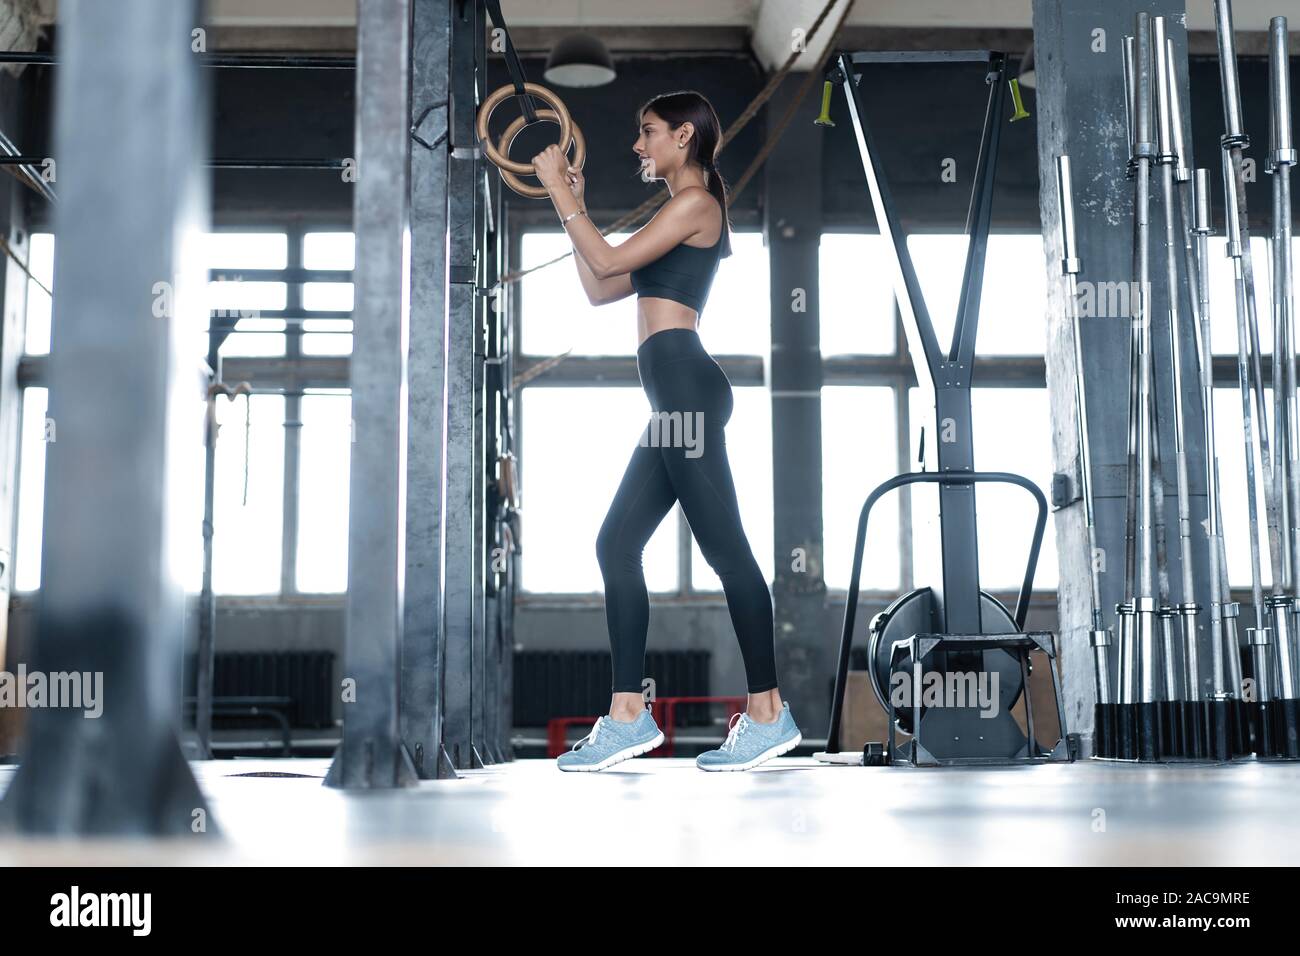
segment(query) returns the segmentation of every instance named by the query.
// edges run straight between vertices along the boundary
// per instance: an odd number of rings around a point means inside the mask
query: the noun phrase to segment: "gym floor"
[[[563,774],[551,760],[520,760],[486,770],[462,772],[461,780],[421,782],[416,790],[347,794],[320,785],[330,763],[325,759],[203,761],[191,763],[226,839],[203,846],[188,838],[162,841],[0,841],[0,866],[125,864],[426,865],[574,864],[579,865],[795,865],[818,864],[998,865],[1281,865],[1293,863],[1300,827],[1295,811],[1300,765],[1244,761],[1222,766],[1157,767],[1086,762],[1016,768],[931,770],[824,766],[809,758],[780,758],[747,773],[704,773],[689,759],[641,758],[597,774]],[[7,787],[15,767],[0,767],[0,791]]]

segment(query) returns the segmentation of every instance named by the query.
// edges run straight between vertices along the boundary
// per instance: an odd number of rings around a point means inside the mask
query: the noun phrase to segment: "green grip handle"
[[[830,80],[825,80],[823,86],[821,112],[814,122],[817,125],[825,127],[833,127],[836,125],[830,117],[830,104],[833,88],[833,86]]]
[[[1014,122],[1027,118],[1031,115],[1024,107],[1018,78],[1010,78],[1009,84],[1015,110],[1014,114],[1009,121]]]

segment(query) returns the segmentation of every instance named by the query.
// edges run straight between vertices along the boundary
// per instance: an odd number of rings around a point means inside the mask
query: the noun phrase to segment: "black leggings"
[[[721,580],[743,659],[750,694],[777,688],[771,596],[743,529],[725,444],[724,427],[733,412],[734,400],[729,380],[692,329],[674,328],[651,334],[637,349],[638,374],[653,409],[597,537],[597,553],[605,588],[605,604],[613,663],[613,692],[641,693],[649,611],[649,603],[642,563],[642,549],[677,500],[706,559]]]

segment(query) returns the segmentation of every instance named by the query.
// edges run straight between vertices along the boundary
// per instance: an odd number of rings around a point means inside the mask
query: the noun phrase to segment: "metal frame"
[[[894,249],[896,295],[919,387],[927,397],[933,395],[934,418],[927,423],[927,448],[941,473],[973,470],[971,386],[982,279],[990,221],[1003,92],[1002,78],[1006,58],[1001,54],[981,50],[979,57],[970,52],[952,53],[945,58],[960,62],[984,62],[989,66],[986,80],[990,88],[966,228],[970,240],[963,272],[962,291],[950,346],[941,352],[904,236],[899,227],[891,193],[877,161],[878,152],[865,116],[866,108],[856,77],[853,56],[841,53],[837,60],[838,77],[844,90],[878,224]],[[955,633],[978,633],[981,629],[974,489],[968,485],[941,484],[939,494],[940,527],[943,561],[941,583],[931,585],[944,628]],[[887,56],[873,55],[870,62],[891,62]]]
[[[264,168],[269,169],[308,169],[343,170],[351,160],[344,158],[253,158],[210,158],[203,161],[208,167],[215,168],[250,169]],[[38,169],[51,157],[25,155],[0,155],[0,166],[14,165]]]
[[[400,729],[418,775],[425,779],[457,776],[443,744],[444,701],[442,675],[447,652],[442,583],[444,560],[444,424],[447,351],[448,263],[446,241],[449,225],[449,155],[445,149],[411,149],[411,312],[408,424],[404,627],[401,670]],[[424,104],[447,99],[450,77],[451,9],[439,0],[413,0],[411,113],[418,115],[431,112]]]
[[[320,56],[273,54],[235,54],[202,53],[189,55],[201,66],[219,68],[314,69],[356,69],[356,58],[348,56]],[[5,51],[0,53],[0,63],[24,64],[38,66],[54,66],[61,62],[56,51],[39,51],[33,52]]]
[[[910,742],[900,747],[897,742],[896,713],[892,697],[887,695],[888,747],[885,758],[892,761],[896,754],[904,753],[913,766],[979,766],[1069,761],[1069,745],[1064,732],[1066,725],[1061,683],[1052,633],[1035,631],[1011,635],[967,634],[917,634],[905,641],[895,642],[891,654],[891,669],[910,664],[913,670],[913,684],[911,726],[917,730]],[[1023,753],[1012,758],[988,757],[943,758],[931,753],[924,745],[921,696],[914,688],[920,686],[923,660],[932,655],[946,650],[973,651],[1001,650],[1013,652],[1019,663],[1023,688],[1021,698],[1026,720],[1026,741]],[[1037,740],[1030,682],[1029,654],[1036,650],[1046,655],[1056,703],[1056,716],[1063,733],[1050,751],[1042,752]],[[838,752],[838,746],[831,750],[831,742],[839,740],[837,736],[828,739],[828,753]]]
[[[477,150],[473,110],[452,110],[448,136],[449,248],[447,294],[446,407],[443,618],[445,632],[443,744],[454,768],[480,768],[495,761],[484,741],[482,669],[485,651],[483,636],[481,527],[483,482],[478,466],[478,444],[484,305],[478,291],[484,287],[485,265],[476,251],[483,247],[486,225],[484,193],[488,180]],[[481,0],[452,7],[449,85],[454,94],[476,103],[482,99],[485,16]]]
[[[912,661],[918,665],[921,659],[936,651],[953,650],[1019,649],[1022,664],[1031,644],[1047,653],[1055,690],[1062,737],[1050,755],[1050,759],[1067,759],[1062,745],[1066,728],[1054,649],[1037,634],[1023,633],[1032,595],[1032,585],[1046,523],[1047,503],[1040,489],[1026,478],[1011,473],[970,471],[962,473],[910,472],[898,475],[873,489],[860,511],[852,566],[838,651],[830,720],[827,736],[827,753],[838,753],[842,713],[859,597],[858,582],[861,575],[866,535],[871,511],[880,498],[892,491],[920,483],[958,483],[969,486],[982,483],[1001,483],[1019,486],[1031,494],[1037,506],[1037,517],[1014,615],[1015,626],[1021,633],[1013,635],[985,635],[978,632],[916,635],[912,639]],[[913,721],[915,745],[906,752],[913,765],[953,765],[1007,762],[979,757],[937,758],[923,747],[918,709]],[[1035,759],[1029,686],[1026,673],[1023,696],[1030,730],[1029,759]],[[892,760],[900,752],[895,748],[892,705],[889,709],[889,755]],[[922,638],[929,642],[917,658],[918,640]]]
[[[1016,616],[1016,627],[1022,630],[1046,516],[1046,501],[1035,485],[1018,475],[974,472],[971,397],[974,354],[1001,121],[1005,56],[988,50],[932,54],[867,54],[859,58],[841,52],[829,74],[844,90],[878,226],[894,248],[894,287],[919,386],[932,400],[934,410],[927,447],[937,461],[937,471],[899,475],[875,489],[864,504],[859,521],[852,574],[840,644],[827,747],[829,753],[838,752],[838,735],[857,600],[857,588],[869,512],[881,495],[894,488],[921,482],[939,484],[942,586],[931,585],[934,612],[944,634],[930,636],[938,649],[949,643],[966,648],[982,644],[981,595],[978,574],[977,534],[974,484],[989,481],[1011,482],[1031,490],[1039,505],[1039,516]],[[941,351],[887,184],[881,168],[855,66],[859,62],[935,61],[987,63],[986,81],[990,88],[967,220],[968,245],[961,292],[951,343],[946,352]],[[985,757],[936,758],[922,747],[919,709],[908,753],[913,764],[991,762]],[[1021,633],[996,646],[1026,646],[1039,642]],[[1059,742],[1049,759],[1068,759],[1068,752]],[[1030,711],[1028,680],[1023,687],[1026,711]],[[1053,669],[1060,711],[1060,686]],[[1066,733],[1062,710],[1062,742]]]
[[[169,495],[184,447],[196,438],[202,379],[184,331],[197,328],[195,286],[202,281],[190,239],[203,228],[209,197],[200,161],[205,145],[206,87],[184,41],[200,14],[199,3],[122,0],[111,7],[88,0],[69,0],[62,7],[58,43],[69,61],[56,93],[56,141],[63,156],[56,220],[61,249],[55,281],[50,414],[59,424],[59,439],[48,451],[39,622],[32,663],[34,672],[100,672],[105,691],[101,718],[87,721],[75,708],[40,708],[31,717],[23,760],[0,806],[6,824],[26,833],[121,835],[218,833],[178,742],[183,602],[168,560],[181,515],[171,513]],[[164,321],[153,312],[160,280],[168,282],[175,295]],[[123,61],[114,52],[139,46],[155,54]],[[136,462],[148,479],[132,468],[105,468],[104,462]]]
[[[403,618],[406,429],[409,320],[409,251],[407,242],[409,203],[410,0],[358,0],[356,134],[359,163],[365,170],[356,183],[354,215],[357,248],[354,346],[351,365],[353,419],[356,433],[352,447],[349,540],[349,585],[346,608],[345,676],[355,683],[355,695],[344,704],[343,739],[324,783],[347,789],[382,789],[414,785],[419,779],[400,735],[398,709]]]

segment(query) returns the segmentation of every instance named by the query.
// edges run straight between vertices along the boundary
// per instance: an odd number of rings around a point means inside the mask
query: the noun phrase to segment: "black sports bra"
[[[727,228],[725,209],[719,238],[713,246],[705,248],[691,246],[680,243],[658,259],[630,273],[631,283],[639,297],[656,297],[674,300],[691,308],[701,315],[706,300],[721,257],[721,247]]]

